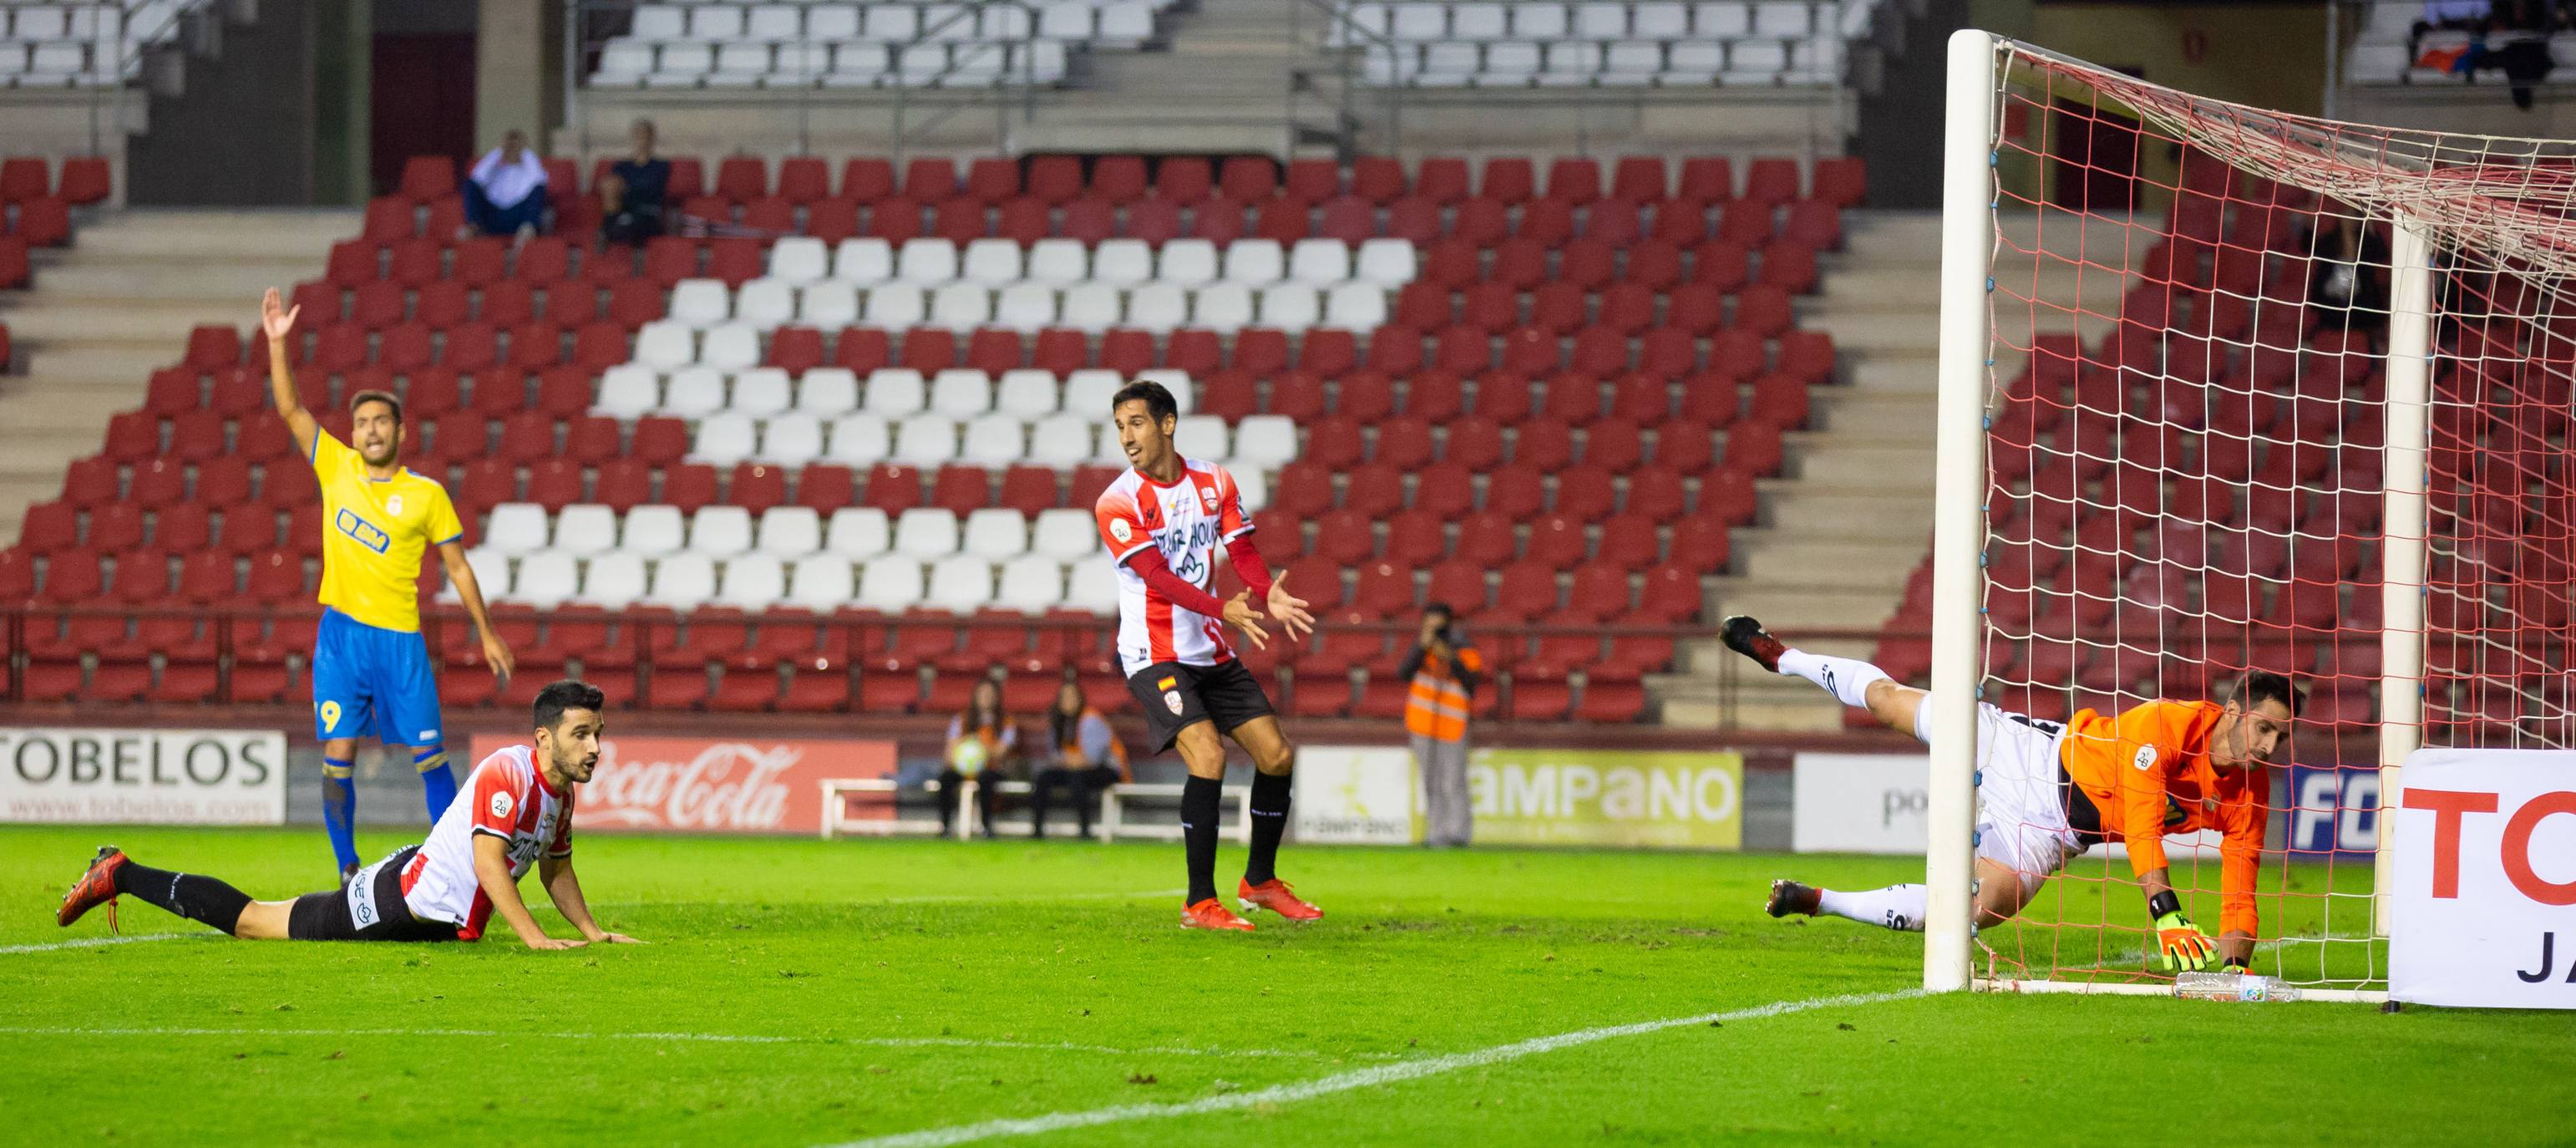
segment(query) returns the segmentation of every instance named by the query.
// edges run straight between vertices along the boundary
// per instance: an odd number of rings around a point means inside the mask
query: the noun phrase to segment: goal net
[[[2375,899],[2379,796],[2417,745],[2557,747],[2576,739],[2565,666],[2576,490],[2567,455],[2576,319],[2564,289],[2576,262],[2576,145],[2345,124],[2205,99],[1978,32],[1953,39],[1945,218],[1940,508],[1936,522],[1934,683],[1943,735],[1973,727],[1964,694],[2044,720],[2086,708],[2109,714],[2152,699],[2221,700],[2250,668],[2288,673],[2307,693],[2291,744],[2276,757],[2256,897],[2260,926],[2253,970],[2326,994],[2384,988],[2387,949]],[[1974,847],[1974,749],[1962,735],[1936,745],[1930,986],[2168,990],[2131,865],[2099,845],[2069,862],[2014,922],[1978,930],[1964,926]],[[2193,919],[2215,935],[2222,917],[2217,835],[2168,838],[2173,879]]]

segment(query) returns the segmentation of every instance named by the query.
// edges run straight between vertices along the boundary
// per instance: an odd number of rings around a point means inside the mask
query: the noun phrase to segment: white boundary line
[[[1923,996],[1921,989],[1883,993],[1848,995],[1775,1003],[1736,1010],[1573,1031],[1473,1051],[1415,1059],[1340,1073],[1309,1081],[1170,1104],[1134,1104],[1024,1118],[1001,1119],[851,1141],[833,1148],[929,1148],[1003,1137],[1035,1135],[1074,1128],[1290,1103],[1507,1061],[1576,1046],[1681,1027],[1764,1018],[1825,1007],[1866,1005]]]
[[[127,944],[199,936],[199,933],[167,933],[87,937],[55,942],[0,946],[0,954],[20,954]],[[213,937],[218,934],[207,933],[203,936]]]
[[[1125,900],[1164,897],[1180,898],[1188,891],[1183,888],[1131,892],[1096,892],[1014,895],[976,894],[929,895],[875,898],[842,902],[836,901],[791,902],[786,904],[848,907],[924,904],[1008,903],[1013,904],[1071,901]],[[591,908],[627,908],[660,907],[691,902],[655,901],[617,901],[589,902]]]
[[[33,1026],[0,1026],[0,1034],[48,1036],[198,1036],[243,1038],[381,1036],[424,1038],[619,1040],[745,1044],[797,1044],[908,1048],[945,1047],[1062,1052],[1126,1056],[1179,1055],[1224,1058],[1273,1058],[1334,1059],[1337,1055],[1365,1059],[1396,1059],[1398,1054],[1376,1053],[1339,1054],[1316,1051],[1264,1049],[1209,1049],[1174,1046],[1129,1048],[1062,1042],[1028,1042],[951,1037],[854,1037],[668,1032],[599,1033],[419,1028],[268,1028]]]

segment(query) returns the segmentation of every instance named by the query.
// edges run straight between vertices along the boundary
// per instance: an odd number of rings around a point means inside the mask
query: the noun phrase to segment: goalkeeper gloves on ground
[[[2218,963],[2218,954],[2211,938],[2197,928],[2181,910],[2178,897],[2170,889],[2150,899],[2149,909],[2154,918],[2162,969],[2169,972],[2204,971]]]

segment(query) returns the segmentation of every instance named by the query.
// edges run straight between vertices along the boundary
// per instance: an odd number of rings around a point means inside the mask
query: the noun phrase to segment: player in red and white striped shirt
[[[1100,495],[1095,510],[1104,543],[1118,572],[1120,612],[1117,650],[1131,690],[1144,706],[1154,752],[1177,745],[1188,771],[1181,807],[1189,883],[1181,920],[1183,927],[1248,930],[1253,927],[1218,901],[1213,872],[1225,751],[1219,735],[1232,737],[1254,760],[1250,857],[1236,896],[1245,910],[1269,909],[1295,921],[1323,915],[1275,876],[1275,859],[1289,808],[1293,752],[1258,681],[1239,662],[1225,629],[1230,625],[1257,648],[1266,645],[1265,614],[1250,602],[1255,593],[1293,641],[1313,631],[1313,616],[1271,574],[1251,540],[1255,525],[1243,509],[1235,480],[1222,466],[1178,455],[1173,440],[1178,404],[1158,383],[1136,381],[1113,397],[1112,419],[1131,467]],[[1247,588],[1221,603],[1211,592],[1221,548]]]
[[[496,912],[531,949],[573,949],[594,941],[628,943],[633,939],[602,930],[591,917],[571,862],[571,819],[576,785],[589,780],[599,761],[604,699],[600,690],[584,683],[561,680],[542,689],[534,702],[534,744],[505,747],[483,759],[421,846],[408,846],[358,872],[344,888],[283,901],[256,901],[216,878],[145,868],[112,847],[104,848],[63,900],[57,924],[68,925],[97,905],[130,895],[243,939],[426,941],[479,939]],[[554,904],[585,940],[550,938],[538,927],[520,895],[517,883],[534,865]]]

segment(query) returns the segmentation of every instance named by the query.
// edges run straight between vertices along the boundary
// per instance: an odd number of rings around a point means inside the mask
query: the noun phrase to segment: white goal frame
[[[1998,391],[1992,345],[1992,267],[1997,240],[1998,63],[2011,52],[2048,56],[2056,54],[1967,28],[1948,39],[1942,210],[1934,511],[1930,760],[1923,981],[1924,989],[2171,996],[2169,984],[2077,982],[1975,975],[1973,903],[1977,704],[1982,673],[1988,402]],[[2422,742],[2427,499],[2434,291],[2431,238],[2420,225],[2401,218],[2392,242],[2384,481],[2384,617],[2379,768],[2383,811],[2399,801],[2399,763]],[[2385,937],[2390,862],[2388,818],[2382,816],[2376,857],[2373,932]],[[2300,1000],[2385,1002],[2385,991],[2299,987]]]

